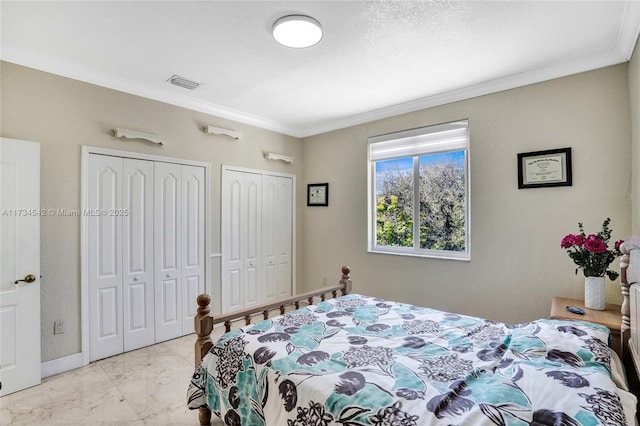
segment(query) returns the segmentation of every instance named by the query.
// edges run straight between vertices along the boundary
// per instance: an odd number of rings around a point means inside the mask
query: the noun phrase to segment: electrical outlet
[[[60,334],[64,334],[65,331],[64,322],[60,320],[55,320],[54,323],[54,327],[53,334],[55,335]]]
[[[324,278],[323,279],[323,285],[326,286],[327,286],[328,281],[326,277]]]

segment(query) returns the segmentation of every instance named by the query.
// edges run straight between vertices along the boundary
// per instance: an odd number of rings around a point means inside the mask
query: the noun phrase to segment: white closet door
[[[242,242],[243,272],[243,300],[245,308],[257,305],[261,302],[261,285],[262,281],[261,270],[261,242],[262,224],[261,220],[262,214],[261,208],[262,192],[262,175],[254,173],[245,173],[244,177],[243,200],[241,212],[242,222],[242,234],[241,238]]]
[[[278,273],[277,258],[277,231],[278,215],[282,214],[281,207],[278,203],[278,180],[277,176],[263,175],[263,182],[262,209],[262,244],[263,266],[263,281],[262,285],[263,299],[264,303],[275,301],[278,297],[277,292],[277,278]]]
[[[181,174],[181,166],[176,164],[157,162],[155,165],[154,206],[155,238],[155,316],[156,342],[168,340],[182,335],[182,294],[181,290],[182,264],[182,238],[181,225],[183,212],[180,205],[180,201],[182,197]]]
[[[205,260],[205,220],[204,216],[205,208],[204,202],[205,198],[205,171],[203,167],[191,166],[182,166],[182,211],[183,223],[182,227],[183,235],[182,266],[183,302],[182,335],[193,334],[193,321],[197,308],[197,296],[204,292]]]
[[[222,241],[222,280],[224,284],[221,289],[222,312],[230,312],[241,309],[243,305],[242,278],[242,252],[241,227],[242,193],[244,173],[236,171],[224,171],[222,179],[221,197],[222,217],[221,237]]]
[[[223,313],[274,301],[291,295],[293,286],[293,259],[294,183],[295,177],[275,175],[259,171],[236,170],[223,168],[221,197],[222,215],[221,219],[222,225],[222,285],[221,292]]]
[[[155,343],[154,308],[154,292],[153,243],[154,239],[153,212],[153,205],[154,163],[150,161],[130,159],[124,159],[123,168],[123,263],[123,295],[124,351],[129,351]]]
[[[122,216],[108,213],[122,208],[122,172],[123,162],[121,158],[98,155],[91,155],[89,160],[88,197],[89,218],[88,222],[89,242],[88,264],[90,315],[90,357],[92,361],[123,352],[122,269]]]
[[[275,215],[275,239],[277,243],[276,251],[277,273],[277,296],[279,299],[288,297],[292,295],[293,263],[292,264],[293,230],[293,179],[288,177],[277,177],[276,198],[277,213]]]

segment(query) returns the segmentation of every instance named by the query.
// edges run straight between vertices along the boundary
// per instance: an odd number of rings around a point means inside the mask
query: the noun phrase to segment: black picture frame
[[[307,189],[307,206],[328,206],[329,194],[329,183],[315,183],[313,184],[308,184]]]
[[[571,147],[565,148],[521,153],[517,154],[518,168],[518,189],[566,186],[572,186],[572,172]]]

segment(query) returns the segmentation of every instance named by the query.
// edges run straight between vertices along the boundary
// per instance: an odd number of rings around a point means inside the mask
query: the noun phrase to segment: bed
[[[212,412],[227,425],[347,426],[392,425],[412,426],[437,424],[504,425],[635,425],[635,397],[629,391],[620,359],[607,345],[610,335],[607,327],[580,321],[542,319],[523,324],[514,325],[351,293],[350,268],[343,267],[339,286],[294,297],[290,300],[254,308],[245,312],[214,318],[209,313],[209,297],[201,294],[196,319],[196,369],[188,389],[188,407],[199,410],[201,425],[209,424]],[[224,323],[226,332],[215,344],[209,338],[214,323]],[[231,331],[231,319],[244,318],[246,325]],[[634,315],[633,302],[628,301],[629,319]],[[251,325],[252,318],[259,313],[264,318]],[[268,317],[272,309],[279,309],[279,316]],[[295,310],[286,311],[285,304],[293,302]],[[634,330],[635,322],[629,320],[629,331]]]

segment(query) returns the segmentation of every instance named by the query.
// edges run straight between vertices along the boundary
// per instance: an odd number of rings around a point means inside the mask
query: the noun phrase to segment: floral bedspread
[[[609,330],[599,325],[577,321],[541,320],[519,325],[512,325],[352,294],[304,308],[227,333],[214,345],[194,374],[188,390],[188,405],[192,410],[206,405],[228,425],[258,426],[262,425],[325,426],[461,424],[470,425],[625,425],[626,421],[616,388],[610,377],[610,359],[607,345]]]

